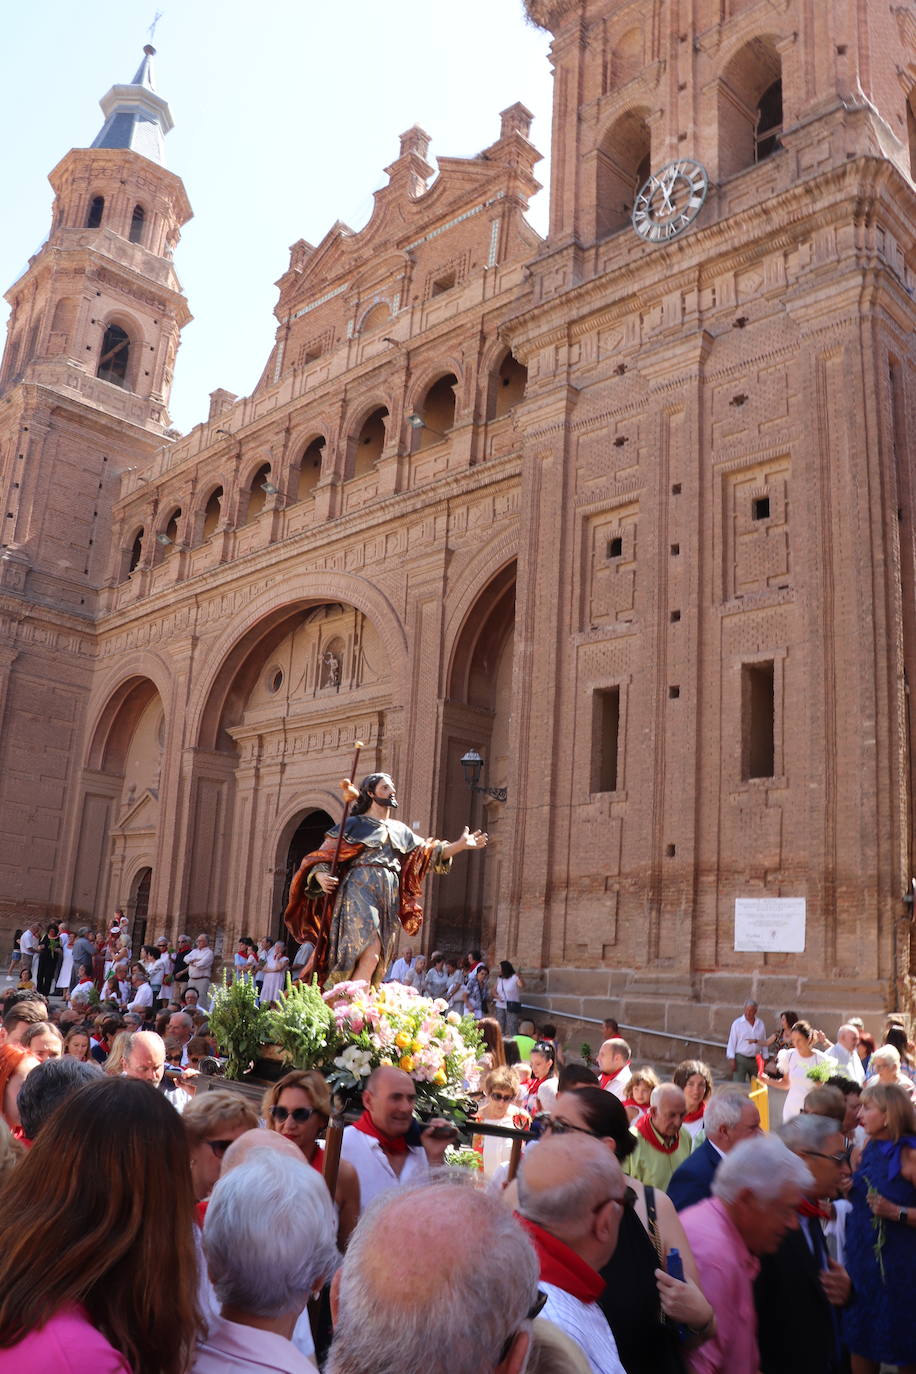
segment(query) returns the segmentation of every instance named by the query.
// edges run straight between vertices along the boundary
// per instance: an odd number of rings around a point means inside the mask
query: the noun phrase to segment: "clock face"
[[[640,236],[652,243],[664,243],[680,235],[696,218],[706,199],[709,183],[705,167],[694,161],[683,159],[668,164],[650,177],[637,194],[632,213],[633,227]]]

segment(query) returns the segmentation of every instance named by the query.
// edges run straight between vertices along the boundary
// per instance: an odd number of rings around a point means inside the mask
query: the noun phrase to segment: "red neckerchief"
[[[815,1217],[828,1222],[831,1218],[831,1211],[820,1204],[804,1198],[797,1210],[800,1215],[806,1218]]]
[[[199,1201],[195,1205],[195,1219],[198,1226],[202,1229],[203,1227],[206,1214],[209,1203],[209,1198]]]
[[[30,1149],[33,1143],[32,1140],[25,1136],[23,1126],[20,1124],[12,1128],[11,1135],[23,1145],[25,1149]]]
[[[393,1137],[380,1131],[373,1121],[368,1110],[364,1109],[362,1115],[354,1124],[355,1129],[378,1141],[386,1153],[397,1154],[405,1154],[408,1149],[406,1135]]]
[[[323,1177],[323,1151],[317,1145],[308,1161],[311,1166]]]
[[[674,1137],[671,1144],[655,1130],[647,1113],[638,1120],[635,1126],[636,1131],[655,1149],[661,1153],[669,1155],[676,1151],[680,1142],[680,1134]]]
[[[622,1070],[626,1066],[622,1066],[611,1073],[602,1072],[599,1077],[601,1090],[607,1090],[611,1082],[618,1077]]]
[[[684,1123],[693,1122],[699,1120],[704,1116],[706,1103],[705,1100],[700,1103],[699,1107],[693,1111],[686,1114],[684,1118]]]
[[[605,1284],[600,1274],[563,1242],[539,1226],[515,1212],[516,1218],[528,1234],[534,1245],[538,1257],[541,1280],[561,1289],[580,1301],[587,1303],[594,1303],[604,1290]]]

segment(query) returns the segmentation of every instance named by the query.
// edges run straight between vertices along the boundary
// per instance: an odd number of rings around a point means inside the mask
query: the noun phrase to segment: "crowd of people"
[[[916,1270],[916,1070],[905,1024],[890,1017],[875,1044],[854,1017],[842,1022],[833,1041],[791,1010],[771,1036],[751,1001],[730,1029],[725,1075],[692,1058],[672,1069],[637,1062],[615,1019],[608,1017],[595,1056],[569,1055],[552,1023],[524,1020],[521,979],[507,962],[493,981],[479,950],[459,961],[405,951],[389,975],[476,1019],[484,1049],[464,1088],[475,1105],[460,1154],[453,1122],[417,1119],[414,1079],[395,1066],[376,1068],[366,1080],[361,1115],[344,1128],[338,1151],[325,1144],[332,1110],[328,1081],[317,1070],[286,1072],[259,1095],[219,1081],[218,1047],[207,1030],[210,945],[185,939],[132,951],[119,919],[100,942],[87,930],[31,931],[19,950],[22,977],[0,1002],[0,1216],[0,1371],[35,1368],[53,1374],[209,1374],[232,1370],[386,1374],[423,1369],[431,1374],[796,1374],[876,1374],[883,1364],[916,1374],[916,1328],[907,1305]],[[245,941],[235,956],[236,975],[262,979],[261,1000],[270,1000],[301,955]],[[758,1083],[785,1094],[782,1128],[763,1130]],[[73,996],[89,978],[95,997]]]

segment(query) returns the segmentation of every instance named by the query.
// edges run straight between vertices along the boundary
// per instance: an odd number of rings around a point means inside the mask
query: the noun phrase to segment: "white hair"
[[[220,1302],[255,1316],[270,1317],[301,1310],[312,1291],[323,1284],[340,1262],[335,1242],[336,1228],[334,1209],[326,1186],[311,1165],[265,1148],[252,1151],[244,1162],[222,1177],[214,1188],[204,1222],[203,1245],[211,1280]]]
[[[835,1118],[804,1112],[794,1117],[782,1127],[779,1133],[780,1138],[794,1153],[813,1152],[823,1152],[825,1142],[832,1136],[842,1134],[840,1125]]]
[[[787,1186],[794,1186],[806,1191],[814,1186],[813,1177],[801,1159],[790,1150],[779,1138],[769,1135],[743,1141],[727,1154],[718,1168],[712,1182],[712,1193],[726,1204],[735,1202],[741,1193],[750,1190],[757,1202],[762,1204],[774,1202]]]
[[[845,1032],[852,1032],[858,1036],[859,1032],[858,1028],[854,1025],[850,1023],[845,1023],[840,1025],[837,1031],[837,1040]]]
[[[899,1052],[893,1045],[883,1045],[875,1050],[871,1056],[870,1065],[870,1069],[875,1069],[880,1065],[885,1064],[893,1066],[899,1072],[901,1060]]]
[[[724,1127],[735,1128],[740,1122],[744,1107],[750,1100],[746,1092],[736,1085],[731,1087],[724,1087],[713,1093],[706,1105],[703,1120],[707,1138],[718,1132]]]
[[[683,1098],[683,1090],[676,1084],[670,1081],[660,1083],[653,1088],[650,1097],[650,1106],[657,1109],[662,1103],[666,1097],[674,1093]]]
[[[475,1189],[443,1181],[386,1192],[367,1209],[350,1241],[340,1274],[338,1321],[326,1370],[328,1374],[473,1374],[492,1374],[506,1339],[523,1330],[538,1290],[538,1266],[535,1252],[522,1228],[500,1201]],[[392,1278],[400,1256],[418,1258],[423,1266],[423,1284]]]
[[[546,1188],[530,1188],[527,1177],[524,1158],[517,1178],[518,1196],[518,1209],[521,1215],[550,1231],[565,1232],[571,1225],[576,1226],[589,1214],[596,1200],[609,1198],[618,1187],[620,1167],[612,1153],[606,1149],[588,1152],[583,1148],[577,1152],[580,1156],[575,1173]],[[577,1137],[577,1144],[583,1138]]]

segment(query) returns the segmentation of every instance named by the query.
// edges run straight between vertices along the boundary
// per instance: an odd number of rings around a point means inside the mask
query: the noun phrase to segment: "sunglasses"
[[[829,1160],[838,1165],[850,1162],[850,1154],[846,1150],[833,1154],[828,1154],[823,1152],[812,1150],[808,1150],[804,1152],[807,1156],[816,1157]]]
[[[281,1124],[286,1122],[290,1117],[297,1125],[307,1122],[312,1114],[312,1108],[300,1107],[291,1110],[281,1105],[274,1105],[269,1109],[274,1120]]]
[[[548,1300],[548,1294],[538,1289],[534,1302],[525,1315],[525,1321],[532,1321],[537,1318]],[[503,1364],[519,1331],[511,1332],[503,1346],[497,1360],[497,1365]]]
[[[216,1158],[222,1159],[226,1152],[232,1141],[226,1140],[207,1140],[206,1143],[210,1148]]]
[[[596,1139],[592,1131],[555,1118],[546,1113],[541,1113],[534,1118],[531,1124],[531,1133],[536,1139],[547,1133],[560,1135],[570,1132],[582,1133]]]
[[[498,1102],[508,1103],[514,1100],[512,1095],[497,1093],[499,1092],[491,1092],[489,1095],[490,1100]]]

